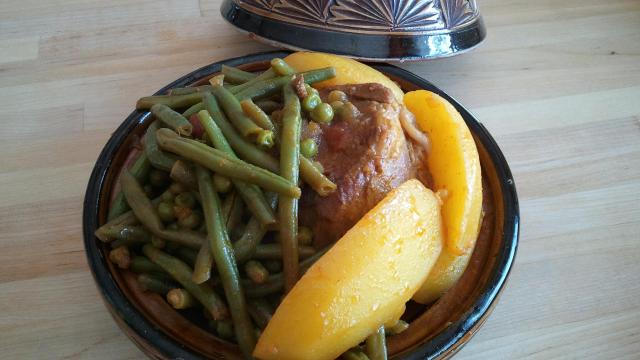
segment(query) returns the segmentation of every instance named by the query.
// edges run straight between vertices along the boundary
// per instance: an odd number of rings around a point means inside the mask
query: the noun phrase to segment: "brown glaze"
[[[400,335],[389,338],[388,347],[391,358],[416,358],[415,349],[436,336],[447,327],[462,317],[478,299],[494,269],[497,252],[504,246],[502,230],[505,216],[501,183],[506,180],[499,178],[493,164],[493,160],[480,142],[477,141],[483,173],[483,187],[484,195],[483,208],[485,212],[480,235],[469,265],[460,281],[433,305],[427,307],[411,302],[405,315],[411,317],[411,326]],[[142,292],[137,283],[133,273],[119,269],[107,262],[109,271],[120,289],[140,313],[165,334],[193,352],[205,358],[218,359],[241,359],[240,351],[235,345],[220,339],[198,326],[173,309],[158,295]],[[99,223],[104,223],[107,213],[106,207],[117,175],[132,147],[147,128],[149,117],[143,117],[141,122],[129,135],[112,160],[105,176],[103,191],[99,194],[101,207],[98,211]],[[169,359],[159,351],[142,335],[134,331],[119,312],[113,308],[112,303],[105,298],[105,303],[118,324],[143,352],[153,359]],[[462,345],[467,342],[484,321],[497,301],[494,300],[478,322],[450,347],[436,358],[446,358],[457,352]],[[268,61],[238,66],[245,70],[254,71],[266,68]],[[416,86],[402,79],[394,78],[405,91],[415,90]],[[105,244],[99,243],[103,256],[107,255],[107,248]],[[209,76],[194,82],[194,84],[205,84]]]

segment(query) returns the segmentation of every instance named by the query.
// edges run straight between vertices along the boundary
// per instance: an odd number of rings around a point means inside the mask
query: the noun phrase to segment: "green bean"
[[[186,246],[192,249],[199,249],[205,240],[204,236],[196,232],[188,230],[172,230],[166,229],[161,231],[160,231],[155,234],[164,239],[181,245]]]
[[[197,183],[195,179],[195,175],[192,167],[188,165],[185,161],[181,160],[176,160],[174,163],[170,171],[170,176],[172,180],[179,183],[184,185],[190,189],[197,189]]]
[[[187,309],[195,306],[196,301],[190,293],[184,289],[179,288],[175,288],[168,291],[166,295],[166,299],[169,304],[175,309]]]
[[[206,94],[204,96],[205,106],[233,150],[237,152],[241,158],[253,164],[264,168],[273,172],[278,172],[279,166],[277,160],[240,136],[233,128],[219,108],[212,95]],[[338,187],[325,176],[313,165],[311,161],[302,156],[300,158],[300,174],[304,181],[312,187],[316,192],[322,196],[326,196],[336,190]],[[249,206],[259,203],[246,200],[245,201]],[[257,212],[251,210],[254,214]]]
[[[365,344],[366,349],[366,353],[371,360],[387,360],[387,351],[386,346],[385,331],[384,326],[380,326],[375,332],[367,337]]]
[[[208,80],[211,85],[214,86],[222,86],[224,85],[225,75],[223,74],[219,74],[212,77]],[[211,92],[211,89],[208,91]]]
[[[269,130],[262,130],[256,137],[255,143],[261,147],[264,148],[270,148],[274,146],[275,145],[275,141],[273,131]]]
[[[241,350],[245,357],[250,358],[256,341],[253,332],[252,324],[246,309],[246,302],[240,282],[239,274],[232,247],[224,225],[220,208],[220,200],[213,187],[210,172],[201,167],[197,167],[196,172],[206,220],[209,244],[212,250],[217,270],[220,275],[225,293],[229,303],[237,339]]]
[[[231,180],[229,178],[222,176],[218,174],[214,174],[213,177],[214,186],[217,192],[222,193],[227,193],[231,190],[232,184]]]
[[[217,102],[214,97],[209,94],[204,94],[203,100],[205,104],[206,109],[220,129],[232,149],[238,153],[239,158],[243,159],[253,164],[261,167],[275,173],[279,172],[279,165],[276,159],[259,148],[254,144],[250,142],[237,133],[232,125],[224,114],[220,109]]]
[[[195,264],[197,260],[198,252],[193,249],[186,247],[179,247],[176,251],[175,249],[174,255],[189,265],[193,267]],[[204,243],[207,241],[203,242]]]
[[[166,245],[166,241],[163,239],[155,235],[154,234],[151,238],[151,244],[155,247],[160,249],[164,249]]]
[[[263,263],[265,267],[270,273],[274,273],[281,272],[282,270],[282,262],[277,260],[267,260],[263,262]]]
[[[152,238],[150,237],[146,239],[133,239],[129,238],[117,239],[110,243],[112,248],[117,248],[122,246],[129,247],[136,247],[143,244],[148,243],[150,242]]]
[[[259,187],[237,180],[233,180],[233,184],[244,201],[253,215],[259,219],[263,225],[267,226],[275,223],[276,219],[272,210]],[[214,147],[224,152],[230,156],[237,157],[217,123],[213,121],[208,111],[203,111],[198,114],[201,123],[213,143]],[[211,96],[207,94],[205,101],[214,109],[218,109],[215,99]],[[215,177],[217,173],[214,177],[214,186],[215,184]]]
[[[170,128],[177,132],[180,136],[191,136],[193,128],[190,122],[184,117],[179,113],[164,105],[160,104],[155,104],[150,109],[151,113],[159,120]]]
[[[332,121],[334,116],[333,109],[330,104],[324,103],[320,103],[312,110],[310,114],[313,121],[323,124],[328,124]]]
[[[279,292],[284,288],[284,278],[283,273],[279,273],[270,276],[264,284],[256,285],[249,281],[243,282],[243,284],[247,297],[254,298],[259,298]],[[327,246],[308,258],[300,262],[300,272],[304,273],[331,248]]]
[[[225,80],[231,83],[240,84],[250,81],[259,75],[253,73],[244,71],[227,65],[222,65],[221,71],[225,76]]]
[[[143,182],[150,170],[151,166],[149,161],[146,155],[142,151],[138,157],[129,170],[129,171],[139,182]],[[125,212],[130,209],[124,197],[124,194],[120,191],[117,195],[110,207],[107,219],[111,220]]]
[[[264,244],[256,247],[255,253],[252,255],[256,259],[263,259],[268,260],[279,259],[283,259],[283,255],[281,247],[279,244]],[[298,254],[300,258],[307,258],[313,255],[316,251],[313,247],[309,246],[298,246]]]
[[[226,114],[241,134],[243,136],[247,138],[254,139],[258,134],[264,130],[257,125],[247,116],[244,113],[239,102],[233,94],[221,86],[214,86],[211,94],[213,94]]]
[[[170,154],[166,154],[159,149],[158,146],[155,134],[159,127],[157,122],[153,121],[149,126],[145,134],[144,139],[144,144],[145,154],[151,164],[155,167],[166,171],[170,171],[175,162],[178,160],[176,157]]]
[[[198,102],[187,109],[182,115],[186,118],[188,119],[193,115],[204,109],[204,105],[203,102]]]
[[[300,172],[302,177],[305,182],[321,196],[326,196],[332,193],[337,189],[337,185],[330,180],[316,167],[314,165],[311,160],[301,155],[300,160]]]
[[[175,283],[159,277],[149,274],[144,273],[138,275],[137,280],[140,287],[143,291],[156,293],[160,295],[165,296],[169,291],[175,287]]]
[[[257,83],[261,81],[266,80],[273,78],[277,76],[273,69],[270,68],[265,71],[254,78],[244,83],[230,88],[230,90],[234,95]]]
[[[299,98],[290,84],[283,88],[284,106],[283,110],[282,133],[280,156],[280,174],[287,180],[294,184],[298,184],[299,176],[301,119]],[[298,221],[298,199],[284,195],[280,197],[278,210],[279,224],[283,263],[283,271],[285,283],[285,292],[287,292],[294,286],[298,279],[299,267],[299,261],[297,237]]]
[[[347,351],[341,355],[341,359],[346,360],[370,360],[368,356],[358,348],[354,348]]]
[[[336,69],[333,67],[327,67],[325,68],[317,69],[304,72],[300,73],[304,78],[305,84],[311,84],[333,78],[336,76]]]
[[[131,259],[130,252],[126,246],[121,246],[114,249],[109,252],[109,258],[112,263],[116,264],[119,268],[123,269],[127,269],[130,265]]]
[[[289,74],[289,75],[255,81],[251,85],[243,84],[244,87],[240,90],[236,90],[236,86],[230,90],[238,99],[257,98],[267,97],[274,94],[284,86],[290,83],[293,79],[293,74]],[[309,84],[335,77],[336,73],[335,68],[331,67],[299,73],[304,79],[305,83]]]
[[[196,260],[194,266],[194,270],[191,278],[194,283],[199,284],[203,283],[210,279],[211,275],[211,271],[213,264],[214,258],[208,241],[205,241],[202,245],[197,255]]]
[[[136,110],[146,110],[150,109],[153,105],[158,104],[162,104],[174,109],[189,107],[201,101],[201,93],[196,92],[196,93],[187,94],[183,95],[161,95],[145,97],[139,99],[136,104]]]
[[[235,93],[235,97],[239,100],[259,98],[265,98],[275,94],[288,84],[293,80],[293,75],[287,75],[265,80],[258,82],[251,86],[246,88],[239,92]]]
[[[200,85],[202,86],[197,86],[193,87],[193,86],[178,88],[174,88],[170,90],[168,95],[183,95],[195,93],[199,92],[203,92],[210,91],[211,89],[211,85]]]
[[[191,281],[192,270],[184,263],[180,260],[167,254],[160,250],[150,245],[143,246],[143,253],[152,261],[161,267],[197,299],[209,312],[214,320],[220,320],[228,317],[228,308],[221,299],[208,284],[196,284]]]
[[[103,233],[107,238],[108,241],[115,240],[120,240],[136,242],[148,242],[150,239],[150,234],[145,228],[141,226],[137,226],[122,224],[117,224],[106,227]]]
[[[402,320],[398,320],[394,325],[388,328],[385,328],[386,334],[387,335],[396,335],[404,331],[409,327],[408,323]]]
[[[104,242],[109,242],[108,231],[111,226],[120,225],[135,225],[139,223],[139,221],[133,212],[134,211],[129,210],[104,224],[97,229],[94,234],[98,239]],[[152,205],[156,206],[162,200],[160,196],[152,200]]]
[[[229,231],[233,229],[240,223],[242,215],[243,210],[243,206],[242,201],[238,195],[235,192],[226,197],[221,207],[221,211],[225,228]]]
[[[251,279],[254,283],[259,284],[264,283],[267,279],[269,275],[269,271],[259,262],[255,260],[250,260],[244,264],[245,273],[249,279]]]
[[[252,299],[247,301],[248,309],[249,313],[255,323],[260,329],[264,329],[273,316],[273,310],[269,304],[263,299]]]
[[[147,258],[143,256],[135,256],[131,261],[129,268],[132,271],[139,274],[144,273],[152,273],[167,274],[161,267],[156,264],[152,262]]]
[[[144,226],[154,233],[163,229],[162,223],[151,202],[144,192],[142,188],[135,178],[130,174],[128,170],[122,172],[120,179],[121,188],[127,201],[136,216]]]
[[[259,126],[265,129],[273,131],[275,129],[274,125],[268,115],[250,99],[245,99],[240,102],[243,112],[248,116]]]
[[[237,262],[242,263],[246,261],[253,256],[257,247],[265,236],[267,229],[255,215],[249,221],[240,239],[234,243],[234,251]],[[272,193],[267,193],[267,200],[269,203],[271,209],[275,208],[277,203],[278,197]]]
[[[240,180],[258,185],[268,190],[297,199],[301,195],[300,188],[295,183],[268,171],[245,162],[229,155],[222,151],[207,146],[192,140],[181,138],[171,130],[165,129],[160,129],[156,132],[159,145],[163,148],[230,178],[235,178]]]
[[[283,59],[279,58],[273,58],[270,62],[271,67],[276,73],[277,74],[282,76],[287,75],[291,75],[295,73],[295,70],[288,65]]]
[[[300,149],[302,155],[308,158],[312,158],[313,157],[317,154],[318,150],[318,146],[314,139],[310,138],[303,140],[300,145],[301,149],[301,151]]]
[[[282,104],[278,102],[271,100],[260,100],[255,102],[256,105],[263,111],[268,114],[273,112],[274,111],[282,108]]]

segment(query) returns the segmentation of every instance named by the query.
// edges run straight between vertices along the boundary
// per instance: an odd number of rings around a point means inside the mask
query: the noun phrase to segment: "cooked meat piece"
[[[337,240],[390,191],[407,180],[416,177],[408,144],[399,121],[399,116],[402,106],[396,102],[389,89],[379,84],[363,84],[359,85],[340,86],[321,90],[321,96],[324,102],[330,90],[338,89],[344,91],[358,110],[354,116],[335,117],[331,125],[321,125],[322,131],[319,138],[319,151],[317,159],[324,167],[326,175],[338,185],[338,191],[326,197],[321,197],[312,191],[303,191],[300,216],[301,223],[312,228],[314,232],[315,245],[319,247]]]
[[[366,84],[342,85],[332,88],[332,90],[339,90],[344,92],[352,101],[356,99],[363,100],[369,100],[381,103],[390,104],[397,104],[394,96],[391,90],[381,84],[375,83],[364,83]]]
[[[301,99],[305,98],[307,96],[307,92],[305,87],[304,76],[300,74],[296,74],[292,82],[292,85],[298,97]]]

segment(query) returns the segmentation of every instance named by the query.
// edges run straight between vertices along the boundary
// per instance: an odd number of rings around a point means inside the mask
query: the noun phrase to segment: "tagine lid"
[[[475,0],[225,0],[221,6],[221,14],[230,23],[256,40],[278,47],[294,50],[308,50],[340,54],[367,61],[411,61],[453,56],[473,49],[485,39],[486,31]]]

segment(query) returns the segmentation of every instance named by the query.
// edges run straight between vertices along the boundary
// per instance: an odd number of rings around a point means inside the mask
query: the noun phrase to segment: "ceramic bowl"
[[[431,307],[409,303],[406,314],[412,325],[402,334],[388,338],[388,349],[393,359],[442,359],[454,354],[470,339],[491,312],[506,281],[515,256],[518,239],[519,212],[515,186],[507,163],[498,146],[483,125],[453,99],[429,82],[409,72],[390,65],[372,65],[393,79],[405,90],[426,89],[439,94],[452,103],[462,115],[472,132],[479,151],[483,176],[485,215],[480,236],[468,267],[460,281]],[[119,326],[144,353],[156,359],[240,359],[240,353],[235,345],[220,339],[205,330],[206,326],[197,322],[201,315],[175,312],[159,295],[141,292],[132,273],[118,269],[108,261],[106,245],[95,238],[93,231],[106,220],[108,200],[119,170],[123,165],[131,144],[144,133],[150,119],[149,112],[133,111],[113,134],[100,154],[89,181],[84,202],[83,219],[84,242],[89,265],[106,306]],[[269,58],[286,56],[287,52],[271,52],[245,56],[215,63],[197,70],[169,84],[156,93],[161,94],[172,88],[201,83],[220,70],[222,63],[251,71],[266,69]]]

